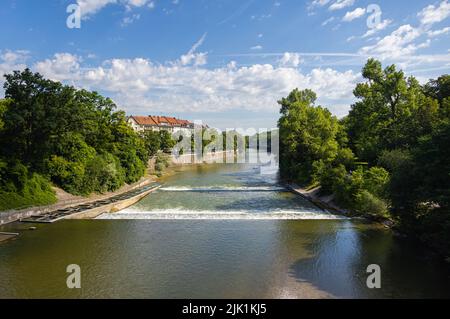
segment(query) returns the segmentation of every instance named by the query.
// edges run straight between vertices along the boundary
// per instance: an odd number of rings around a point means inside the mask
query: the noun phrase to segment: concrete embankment
[[[13,238],[19,235],[18,233],[12,233],[4,232],[0,232],[0,242],[8,240]]]
[[[161,187],[161,184],[140,194],[127,199],[126,199],[91,209],[86,210],[82,212],[69,215],[64,219],[92,219],[97,217],[102,214],[110,213],[114,213],[133,205],[154,191]]]
[[[174,155],[167,155],[171,166],[190,165],[202,164],[217,163],[225,163],[234,162],[235,158],[235,151],[219,151],[217,152],[212,152],[200,155],[189,153],[190,154]],[[153,156],[148,162],[148,167],[150,172],[153,172],[155,169],[156,156]]]
[[[375,222],[380,224],[387,228],[393,228],[394,222],[392,219],[380,216],[370,215],[371,214],[358,215],[352,214],[349,210],[339,207],[334,201],[334,195],[322,196],[320,194],[320,187],[317,187],[310,190],[306,190],[302,188],[295,184],[288,184],[287,187],[293,192],[303,197],[311,202],[320,208],[336,214],[354,218],[362,218],[372,222]]]
[[[6,224],[21,220],[27,219],[33,216],[39,216],[47,214],[59,210],[68,209],[82,205],[89,205],[89,204],[99,200],[107,200],[112,197],[134,190],[144,187],[154,181],[148,179],[143,181],[130,185],[124,187],[120,190],[116,192],[107,195],[95,196],[95,198],[88,198],[82,199],[61,201],[56,204],[47,206],[35,207],[28,208],[20,210],[13,210],[2,212],[0,212],[0,226]],[[131,202],[132,198],[126,200],[127,202]],[[142,194],[137,195],[140,199]],[[106,207],[104,211],[107,211]]]
[[[317,187],[310,190],[306,190],[295,184],[287,184],[287,187],[293,192],[299,195],[308,200],[318,207],[322,209],[336,214],[343,215],[348,215],[349,213],[348,211],[339,207],[333,202],[334,196],[330,195],[331,196],[320,196],[320,187]]]

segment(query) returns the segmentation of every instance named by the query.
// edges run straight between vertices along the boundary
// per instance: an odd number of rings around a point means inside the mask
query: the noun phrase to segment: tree
[[[4,126],[4,122],[3,118],[4,114],[7,110],[12,101],[10,100],[4,99],[0,99],[0,132],[3,130]]]
[[[397,71],[394,64],[382,70],[380,61],[370,59],[365,66],[362,73],[367,82],[357,84],[353,94],[360,100],[353,105],[346,121],[347,128],[350,140],[350,145],[360,159],[369,162],[375,162],[379,154],[384,150],[390,150],[402,148],[412,148],[417,142],[419,137],[430,132],[438,116],[439,105],[435,100],[426,96],[417,80],[412,77],[407,79],[402,71]]]
[[[142,136],[143,136],[146,146],[150,156],[152,156],[156,155],[159,150],[161,150],[161,143],[160,136],[159,132],[155,131],[145,131]]]
[[[144,175],[148,157],[148,152],[144,140],[138,136],[128,124],[123,111],[115,111],[116,106],[112,100],[97,93],[81,90],[45,79],[39,74],[27,69],[21,72],[17,71],[6,76],[5,95],[8,99],[7,104],[3,100],[0,105],[3,130],[0,130],[0,149],[7,158],[22,164],[30,170],[30,174],[37,173],[45,175],[53,182],[67,191],[76,194],[86,194],[114,190],[122,186],[124,182],[131,183],[136,181]]]
[[[169,132],[165,130],[162,130],[159,132],[160,136],[160,146],[162,151],[168,153],[170,152],[175,145],[176,143]]]
[[[328,110],[319,106],[315,107],[316,94],[310,90],[306,90],[300,91],[296,89],[290,93],[288,97],[282,99],[278,102],[281,106],[281,116],[278,123],[280,138],[280,172],[282,177],[286,178],[288,177],[301,183],[308,183],[312,181],[313,163],[320,160],[326,165],[331,162],[336,158],[339,146],[336,138],[340,129],[340,125],[336,117],[332,116]]]

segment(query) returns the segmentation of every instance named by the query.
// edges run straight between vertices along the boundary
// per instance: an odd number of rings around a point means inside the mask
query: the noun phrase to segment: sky
[[[360,71],[369,57],[378,58],[385,66],[394,63],[408,75],[415,75],[423,84],[429,79],[450,73],[450,0],[398,0],[394,1],[332,0],[61,0],[0,0],[0,85],[3,86],[3,75],[27,67],[48,77],[77,87],[96,91],[111,98],[129,115],[167,115],[194,120],[201,120],[211,126],[219,128],[274,128],[279,116],[278,100],[295,88],[314,90],[318,96],[317,103],[326,107],[338,117],[346,116],[354,100],[352,92],[357,82],[363,81]],[[0,88],[0,98],[5,94]]]

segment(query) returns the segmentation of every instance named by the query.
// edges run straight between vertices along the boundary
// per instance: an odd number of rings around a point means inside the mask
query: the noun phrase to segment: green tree
[[[4,99],[0,99],[0,132],[3,130],[4,126],[4,122],[3,118],[4,114],[7,110],[12,101],[10,100]]]
[[[370,59],[363,69],[362,75],[367,82],[357,84],[353,94],[360,100],[353,105],[346,121],[351,146],[362,161],[375,162],[379,154],[384,150],[391,150],[401,148],[409,148],[417,143],[419,137],[430,132],[438,116],[439,105],[435,100],[425,95],[417,80],[412,77],[407,79],[402,71],[397,71],[395,65],[389,66],[383,70],[379,61]]]
[[[160,136],[160,144],[161,150],[167,153],[169,153],[175,145],[176,143],[172,137],[171,133],[165,130],[162,130],[159,132]]]
[[[280,173],[283,178],[290,178],[301,183],[308,183],[312,181],[313,165],[315,161],[322,161],[324,166],[330,163],[336,158],[338,151],[338,143],[336,139],[338,133],[340,129],[340,125],[336,117],[332,116],[328,110],[319,106],[315,107],[316,95],[312,90],[306,90],[300,91],[296,89],[290,93],[288,97],[282,99],[278,102],[281,106],[281,116],[278,123],[280,138]]]
[[[45,79],[39,74],[27,69],[21,72],[17,71],[5,76],[6,80],[4,85],[7,102],[1,101],[1,114],[3,130],[0,130],[0,150],[7,158],[21,163],[30,170],[30,174],[37,173],[47,176],[57,185],[74,194],[86,194],[114,190],[126,183],[138,181],[144,174],[148,158],[148,152],[144,139],[140,138],[127,123],[124,111],[115,111],[116,106],[112,100],[97,93],[81,90]]]
[[[143,133],[143,137],[148,151],[150,156],[154,156],[160,149],[161,151],[161,143],[160,136],[159,132],[155,131],[146,131]]]

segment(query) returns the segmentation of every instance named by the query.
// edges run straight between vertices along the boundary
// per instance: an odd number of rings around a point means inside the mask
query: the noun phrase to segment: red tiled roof
[[[136,122],[137,124],[142,125],[159,125],[164,124],[172,126],[186,126],[192,124],[190,121],[186,120],[178,119],[174,117],[160,116],[154,116],[151,115],[147,116],[130,116],[130,118],[133,118]]]
[[[142,125],[157,125],[157,124],[151,117],[145,116],[131,116],[136,122],[137,124]]]

